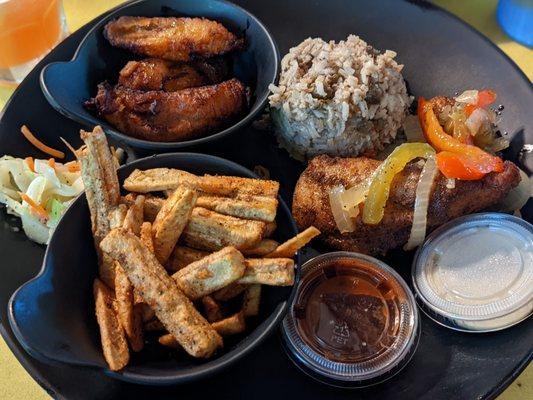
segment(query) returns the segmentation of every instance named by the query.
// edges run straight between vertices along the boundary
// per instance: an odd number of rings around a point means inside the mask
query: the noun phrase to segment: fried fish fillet
[[[99,85],[97,95],[86,103],[86,107],[93,108],[112,125],[127,135],[146,140],[159,142],[178,141],[187,140],[203,136],[229,123],[242,114],[247,105],[247,91],[244,85],[236,78],[214,85],[190,88],[171,92],[167,92],[159,90],[145,91],[134,90],[120,85],[112,86],[106,82]]]
[[[137,54],[174,61],[190,61],[194,56],[211,57],[242,49],[245,41],[226,29],[221,23],[203,18],[147,17],[122,16],[106,25],[104,29],[104,35],[112,45],[129,50]]]
[[[219,58],[212,60],[200,60],[189,63],[176,63],[165,60],[153,58],[150,58],[138,61],[129,61],[120,72],[118,83],[123,86],[132,89],[145,91],[158,90],[169,92],[190,88],[219,83],[225,80],[228,75],[228,65],[223,59]]]
[[[342,234],[337,229],[331,210],[328,195],[329,189],[340,184],[350,188],[371,176],[382,162],[365,157],[351,158],[338,158],[326,156],[318,156],[312,160],[297,182],[293,199],[293,215],[300,229],[315,225],[322,233],[321,238],[329,245],[339,250],[354,251],[374,255],[382,255],[405,244],[408,240],[412,223],[416,189],[421,169],[416,163],[410,164],[394,179],[382,222],[376,225],[363,224],[359,215],[356,220],[354,232]],[[512,162],[506,161],[502,172],[488,174],[482,179],[475,181],[456,180],[454,189],[447,188],[447,179],[439,172],[433,186],[428,211],[428,232],[442,224],[460,216],[480,211],[501,201],[511,189],[518,185],[520,178],[518,169]]]

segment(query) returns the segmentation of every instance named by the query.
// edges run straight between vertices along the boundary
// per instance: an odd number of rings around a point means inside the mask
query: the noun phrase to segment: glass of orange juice
[[[47,53],[66,36],[67,31],[62,4],[62,0],[0,0],[0,83],[17,83],[21,81],[43,56]]]

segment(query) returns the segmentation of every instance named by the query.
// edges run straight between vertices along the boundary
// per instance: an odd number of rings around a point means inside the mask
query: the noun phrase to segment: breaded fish
[[[227,79],[228,73],[228,67],[226,62],[222,59],[218,58],[214,60],[201,60],[188,63],[177,63],[155,58],[150,58],[138,61],[129,61],[120,72],[118,83],[123,86],[132,89],[146,91],[161,90],[169,92],[190,88],[219,83]]]
[[[331,188],[340,184],[348,188],[360,183],[372,175],[381,162],[367,157],[350,158],[338,158],[326,156],[318,156],[311,161],[298,180],[294,193],[292,211],[299,228],[303,229],[313,225],[322,232],[321,238],[329,245],[339,250],[354,251],[374,255],[381,255],[406,243],[410,235],[416,191],[421,167],[415,163],[409,165],[394,179],[389,199],[386,205],[383,219],[378,225],[369,225],[362,223],[360,215],[356,218],[355,232],[341,234],[336,227],[329,202],[328,193]],[[447,188],[447,179],[439,173],[434,183],[428,210],[428,231],[442,224],[460,216],[480,211],[501,201],[511,189],[518,185],[520,179],[519,170],[512,162],[506,161],[502,172],[489,174],[477,181],[456,180],[454,189]]]
[[[217,333],[195,308],[191,301],[179,290],[175,282],[158,262],[154,254],[143,244],[139,238],[127,230],[118,228],[111,231],[100,244],[102,250],[120,263],[132,284],[146,302],[154,311],[157,317],[180,344],[190,355],[200,358],[210,357],[223,344],[222,339]]]
[[[170,92],[160,90],[144,91],[131,89],[121,85],[112,86],[106,82],[98,85],[97,96],[85,103],[86,107],[95,109],[99,115],[120,131],[130,136],[146,140],[158,142],[181,141],[197,138],[210,133],[230,123],[242,114],[247,106],[247,91],[244,85],[238,80],[234,78],[215,85],[196,87]]]
[[[226,29],[221,23],[203,18],[149,17],[122,16],[106,25],[104,29],[104,35],[113,46],[120,47],[141,55],[175,61],[190,61],[194,56],[211,57],[224,54],[234,50],[243,49],[244,41]]]

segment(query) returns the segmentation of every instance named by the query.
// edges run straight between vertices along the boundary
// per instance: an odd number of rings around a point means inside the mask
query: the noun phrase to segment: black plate
[[[99,124],[115,139],[126,143],[133,147],[149,149],[155,151],[179,149],[218,140],[245,127],[261,112],[268,100],[268,86],[276,81],[278,73],[279,55],[276,45],[267,29],[258,19],[242,8],[222,0],[206,0],[202,1],[190,0],[137,0],[129,4],[123,5],[106,17],[99,20],[83,40],[71,61],[53,63],[43,69],[41,75],[41,86],[46,98],[57,111],[89,127]],[[111,20],[123,15],[148,16],[201,16],[219,21],[230,30],[246,40],[246,48],[242,51],[232,53],[228,55],[232,71],[230,76],[235,76],[250,89],[250,108],[242,118],[219,132],[196,139],[178,142],[156,142],[139,139],[123,134],[104,120],[91,113],[83,106],[84,102],[96,94],[97,85],[103,81],[116,82],[119,72],[127,62],[138,57],[128,51],[114,47],[103,37],[103,27]]]
[[[18,340],[31,355],[45,362],[58,361],[76,365],[102,368],[110,376],[130,382],[157,385],[164,385],[188,382],[210,376],[236,362],[247,354],[272,333],[283,318],[289,301],[296,287],[266,287],[262,290],[260,312],[258,316],[247,321],[247,329],[243,334],[226,338],[222,349],[210,360],[199,360],[161,348],[156,341],[158,335],[150,335],[144,350],[139,353],[133,353],[129,365],[119,372],[109,371],[103,357],[94,312],[92,284],[96,274],[96,253],[93,246],[86,245],[92,242],[87,202],[85,196],[79,196],[59,223],[47,248],[42,269],[38,276],[22,285],[12,296],[9,303],[9,322]],[[120,184],[135,169],[164,168],[179,168],[195,174],[229,175],[257,178],[254,173],[228,160],[208,155],[192,153],[169,153],[147,157],[130,163],[117,170]],[[281,199],[276,220],[278,226],[273,238],[282,243],[299,232],[286,204]],[[299,254],[296,260],[299,265]]]
[[[64,365],[48,366],[32,358],[21,349],[6,323],[7,301],[15,289],[38,273],[45,249],[28,241],[22,233],[11,231],[11,218],[0,211],[0,252],[2,259],[0,266],[0,313],[2,334],[18,358],[39,383],[57,397],[73,399],[138,398],[200,398],[227,397],[253,399],[282,399],[286,398],[337,399],[480,399],[493,398],[514,380],[532,358],[533,318],[499,333],[474,335],[454,332],[440,326],[423,316],[420,345],[411,362],[401,373],[385,384],[355,392],[331,388],[316,382],[297,370],[286,357],[277,338],[269,338],[249,356],[223,373],[196,384],[162,388],[152,388],[128,384],[114,380],[95,370]],[[292,46],[309,36],[340,39],[351,33],[359,34],[379,48],[390,48],[398,51],[400,61],[406,65],[404,72],[415,95],[451,94],[466,88],[492,87],[498,92],[499,102],[505,105],[501,127],[515,137],[510,154],[514,156],[525,142],[533,143],[533,96],[530,82],[509,59],[486,39],[448,13],[425,2],[392,0],[380,1],[331,0],[310,2],[303,0],[269,2],[257,0],[243,5],[262,20],[273,34],[283,55]],[[43,65],[50,62],[69,60],[91,23],[67,39],[23,82],[5,110],[0,123],[0,154],[44,156],[20,138],[18,128],[25,122],[51,145],[61,146],[58,134],[80,145],[77,131],[80,126],[54,112],[39,91],[38,75]],[[249,129],[215,146],[206,146],[196,151],[219,155],[250,168],[258,164],[263,164],[282,185],[282,197],[289,200],[295,182],[303,166],[278,148],[270,134]],[[385,261],[394,267],[409,281],[411,256],[393,252]],[[531,212],[526,217],[531,222]]]

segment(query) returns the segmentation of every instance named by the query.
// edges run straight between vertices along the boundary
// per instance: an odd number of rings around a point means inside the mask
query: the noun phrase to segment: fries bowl
[[[224,349],[219,351],[209,360],[194,359],[183,352],[176,352],[157,344],[159,335],[148,333],[144,351],[131,354],[130,364],[119,372],[108,370],[102,354],[92,295],[92,285],[97,273],[97,259],[91,232],[89,213],[86,199],[83,194],[71,206],[59,224],[49,244],[41,271],[36,277],[24,284],[12,295],[9,305],[9,318],[11,326],[18,340],[31,355],[43,362],[61,362],[89,367],[103,368],[110,375],[118,379],[142,384],[159,385],[182,383],[208,376],[228,366],[248,353],[274,330],[284,315],[288,301],[293,294],[293,287],[263,287],[258,315],[247,320],[247,327],[244,333],[224,339]],[[138,160],[120,168],[118,172],[120,183],[135,169],[145,169],[165,167],[182,169],[197,174],[228,175],[257,178],[251,171],[232,162],[212,156],[189,153],[175,153],[155,156]],[[298,232],[286,204],[280,199],[276,222],[278,227],[272,239],[281,243],[294,236]],[[295,259],[297,266],[299,262],[298,255]]]

